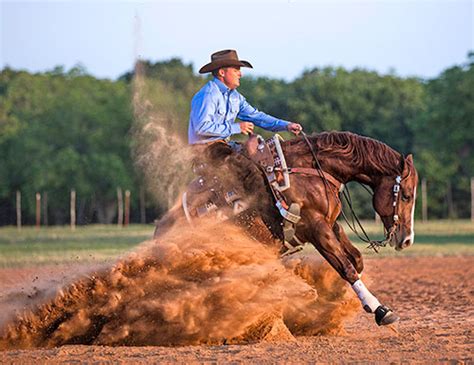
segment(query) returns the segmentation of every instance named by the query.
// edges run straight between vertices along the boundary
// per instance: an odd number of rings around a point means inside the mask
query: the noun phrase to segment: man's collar
[[[230,91],[230,89],[221,81],[216,77],[214,77],[213,81],[215,82],[219,89],[223,94],[229,93]]]

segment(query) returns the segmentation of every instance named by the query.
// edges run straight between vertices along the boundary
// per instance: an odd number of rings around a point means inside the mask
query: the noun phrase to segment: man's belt
[[[227,139],[219,139],[206,142],[204,142],[193,144],[197,146],[201,145],[208,146],[217,143],[228,143],[230,140],[230,138],[225,138]]]

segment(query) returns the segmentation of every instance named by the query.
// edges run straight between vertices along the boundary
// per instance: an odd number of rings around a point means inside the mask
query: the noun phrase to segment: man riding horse
[[[189,144],[193,146],[194,151],[194,170],[200,177],[194,181],[202,184],[197,188],[202,191],[205,184],[209,190],[216,190],[211,181],[219,180],[220,187],[226,185],[230,190],[224,193],[233,195],[233,199],[241,201],[238,193],[231,189],[239,177],[245,176],[241,184],[247,188],[256,186],[253,182],[256,174],[261,173],[254,165],[240,155],[242,144],[230,140],[231,136],[236,134],[253,135],[254,124],[264,129],[274,132],[287,131],[297,135],[303,130],[300,124],[279,119],[258,110],[249,104],[243,96],[236,90],[242,76],[241,67],[254,68],[248,61],[240,60],[235,50],[223,50],[211,54],[211,62],[203,66],[198,72],[202,74],[211,72],[214,77],[197,92],[192,99],[188,135]],[[203,215],[209,213],[205,203],[201,210]],[[240,205],[232,201],[232,207]],[[237,117],[244,122],[236,122]],[[227,184],[223,181],[227,176]],[[206,184],[201,183],[206,180]]]
[[[300,124],[280,120],[258,111],[247,103],[244,97],[235,90],[240,84],[240,67],[252,67],[249,62],[239,60],[235,51],[226,50],[212,54],[210,63],[201,68],[200,73],[212,72],[214,77],[193,97],[189,129],[189,143],[196,146],[196,154],[209,163],[208,169],[218,169],[230,168],[243,187],[244,193],[260,192],[254,202],[254,207],[274,236],[282,241],[282,229],[288,222],[292,223],[293,234],[299,242],[310,242],[352,288],[359,298],[365,310],[374,314],[377,324],[385,325],[398,321],[398,316],[386,306],[382,305],[360,280],[363,267],[361,254],[351,243],[336,220],[341,213],[342,205],[338,194],[349,181],[357,181],[370,187],[373,192],[373,208],[381,216],[386,232],[386,239],[380,243],[369,241],[373,244],[389,244],[400,250],[414,243],[414,212],[418,177],[411,154],[405,157],[379,141],[347,132],[327,132],[309,137],[302,133],[304,137],[280,143],[276,137],[273,145],[259,141],[254,150],[246,145],[245,156],[235,152],[241,146],[228,141],[231,135],[240,133],[247,134],[252,133],[254,124],[267,130],[276,131],[287,130],[297,135],[303,130]],[[249,157],[253,153],[259,154],[266,149],[272,149],[273,158],[256,168]],[[155,237],[174,222],[179,213],[172,211],[157,223]],[[203,209],[194,209],[194,217],[205,215],[217,209],[216,205],[205,203]],[[221,202],[235,207],[234,191],[226,191]],[[185,216],[190,221],[191,216],[185,193],[181,202]],[[283,186],[279,185],[274,175],[278,172],[280,176],[286,174]],[[256,174],[246,173],[246,168],[255,170]],[[205,185],[198,178],[199,191]],[[291,209],[290,204],[297,207],[297,215]],[[246,122],[235,123],[236,116]],[[239,161],[247,162],[245,167],[239,166]],[[265,179],[267,191],[261,191]],[[201,172],[206,169],[206,161],[201,166]],[[218,189],[210,188],[214,196]]]
[[[242,76],[241,67],[254,68],[248,61],[240,60],[235,50],[223,50],[211,54],[211,62],[203,66],[198,72],[202,74],[211,72],[214,77],[199,90],[192,99],[188,134],[189,144],[193,146],[194,154],[193,170],[199,177],[193,184],[199,190],[217,190],[214,181],[219,180],[219,189],[224,185],[231,190],[224,193],[233,195],[233,199],[241,201],[238,192],[234,190],[237,180],[247,190],[254,191],[256,175],[261,173],[255,165],[241,155],[242,145],[229,139],[236,134],[253,135],[254,124],[263,129],[274,132],[287,131],[297,135],[303,130],[300,124],[279,119],[258,110],[249,104],[243,96],[236,90]],[[205,207],[208,202],[204,202],[200,211],[204,216],[210,211]],[[260,223],[268,226],[270,218]],[[230,204],[234,207],[238,205],[233,200]],[[236,122],[237,117],[244,122]],[[232,216],[237,213],[234,208]],[[225,204],[224,199],[219,199]]]

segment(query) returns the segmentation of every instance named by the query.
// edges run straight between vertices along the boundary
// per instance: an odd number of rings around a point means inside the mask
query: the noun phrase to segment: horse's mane
[[[350,159],[351,163],[362,170],[369,170],[373,173],[378,174],[394,173],[395,174],[400,173],[402,161],[402,155],[384,143],[374,139],[349,132],[330,131],[311,135],[308,138],[315,148],[318,158],[324,159],[325,157],[337,158],[343,161]],[[299,154],[308,154],[308,147],[304,139],[299,138],[287,142],[293,152]]]

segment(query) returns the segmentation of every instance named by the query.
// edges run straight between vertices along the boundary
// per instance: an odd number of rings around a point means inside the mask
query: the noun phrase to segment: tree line
[[[115,80],[97,79],[80,66],[68,70],[58,67],[49,72],[33,73],[5,67],[0,74],[0,225],[15,224],[15,192],[21,191],[24,223],[34,222],[36,192],[48,193],[48,221],[53,224],[68,223],[70,189],[77,191],[77,218],[79,224],[112,222],[116,216],[116,189],[120,187],[131,191],[131,220],[138,222],[139,210],[138,197],[145,184],[142,171],[134,163],[133,151],[138,143],[133,134],[134,121],[137,117],[132,104],[134,69]],[[381,140],[402,153],[414,153],[416,165],[421,177],[428,181],[429,218],[467,218],[470,214],[470,180],[473,175],[474,53],[469,53],[466,62],[446,69],[434,79],[408,78],[361,69],[348,70],[340,67],[313,68],[305,71],[292,81],[263,77],[245,76],[241,81],[240,91],[252,105],[272,115],[301,123],[307,133],[329,130],[346,130]],[[139,61],[149,90],[147,102],[159,109],[169,122],[169,127],[186,141],[190,101],[193,95],[209,78],[195,74],[192,64],[185,64],[179,58],[159,62]],[[373,217],[370,199],[363,190],[356,187],[353,195],[363,217]],[[168,208],[166,200],[149,198],[147,202],[147,220],[151,221]]]

